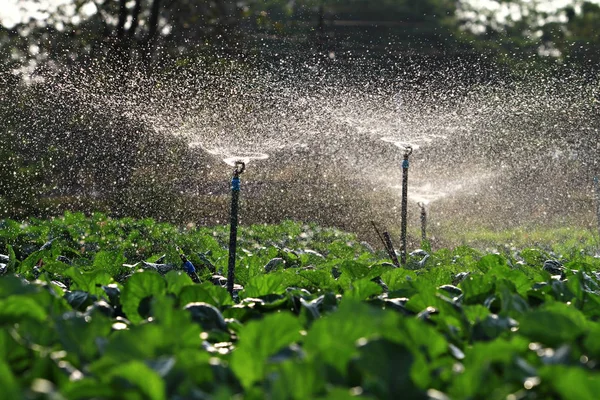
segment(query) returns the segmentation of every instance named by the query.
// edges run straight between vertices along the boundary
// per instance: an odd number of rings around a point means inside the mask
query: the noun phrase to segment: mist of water
[[[156,134],[185,140],[196,155],[213,160],[212,170],[228,171],[237,158],[251,164],[245,177],[249,190],[247,202],[254,202],[252,222],[259,222],[266,216],[318,219],[327,214],[326,223],[352,227],[367,226],[369,218],[394,222],[400,193],[402,149],[409,144],[415,150],[411,158],[409,200],[428,204],[431,221],[459,220],[463,214],[493,224],[545,223],[554,218],[591,224],[593,216],[591,177],[599,171],[597,83],[572,76],[558,78],[539,74],[520,81],[466,84],[450,72],[440,80],[423,78],[417,83],[408,81],[401,71],[392,70],[379,80],[363,74],[338,74],[310,65],[275,68],[242,68],[234,65],[216,70],[207,65],[200,65],[167,77],[133,76],[123,80],[90,71],[75,78],[67,76],[47,78],[43,86],[75,98],[89,110],[100,109],[152,129]],[[202,177],[207,181],[223,179],[219,173]],[[187,188],[192,192],[202,194],[204,188]]]

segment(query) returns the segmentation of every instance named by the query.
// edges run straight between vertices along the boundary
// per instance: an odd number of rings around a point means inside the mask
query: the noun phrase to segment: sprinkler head
[[[413,151],[413,150],[412,146],[409,145],[405,147],[404,152],[404,156],[407,157],[411,155]]]
[[[234,177],[237,177],[245,171],[245,163],[242,161],[238,161],[240,160],[236,161],[235,162],[234,173]]]

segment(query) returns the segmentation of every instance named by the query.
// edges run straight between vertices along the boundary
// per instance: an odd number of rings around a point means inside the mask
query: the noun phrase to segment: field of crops
[[[597,399],[600,392],[600,259],[576,248],[565,254],[529,248],[485,254],[467,247],[413,253],[406,268],[395,268],[385,256],[351,235],[331,229],[288,222],[275,226],[244,227],[239,235],[235,293],[232,299],[225,287],[228,237],[226,227],[181,229],[149,220],[114,220],[102,215],[65,214],[63,218],[47,221],[0,221],[0,359],[0,385],[3,398],[96,399],[458,399]],[[195,284],[182,267],[179,250],[194,264],[201,282]]]

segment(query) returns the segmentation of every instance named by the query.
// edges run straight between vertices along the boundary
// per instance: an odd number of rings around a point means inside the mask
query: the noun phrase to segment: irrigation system
[[[408,195],[408,180],[409,158],[413,150],[410,145],[405,148],[404,153],[404,158],[402,164],[402,189],[401,212],[401,264],[406,266],[407,250],[407,217]]]
[[[235,262],[237,242],[238,212],[240,185],[240,175],[245,171],[245,163],[241,161],[236,161],[231,182],[231,202],[230,225],[229,253],[227,283],[227,289],[230,295],[233,296],[233,292],[235,275]]]
[[[598,233],[600,237],[600,181],[598,176],[594,176],[594,186],[596,201],[596,213],[598,228]]]
[[[421,238],[424,243],[427,239],[426,231],[427,225],[427,212],[425,207],[425,203],[419,202],[418,205],[420,208],[420,212],[421,232]]]

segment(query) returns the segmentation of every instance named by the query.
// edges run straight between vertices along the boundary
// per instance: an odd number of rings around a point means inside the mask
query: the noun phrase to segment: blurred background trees
[[[2,63],[32,68],[31,60],[48,64],[55,62],[66,65],[100,59],[116,68],[145,65],[146,69],[168,57],[184,57],[204,52],[218,51],[245,58],[269,50],[274,53],[286,51],[298,53],[303,51],[322,52],[327,56],[342,55],[351,50],[356,58],[363,55],[386,56],[397,54],[438,52],[450,56],[464,51],[519,59],[535,57],[581,63],[592,69],[598,56],[600,7],[596,2],[576,0],[561,9],[552,1],[501,0],[484,2],[470,0],[376,0],[270,0],[266,1],[246,0],[61,0],[56,1],[34,0],[23,1],[7,0],[14,4],[0,14],[0,42],[5,58]]]

